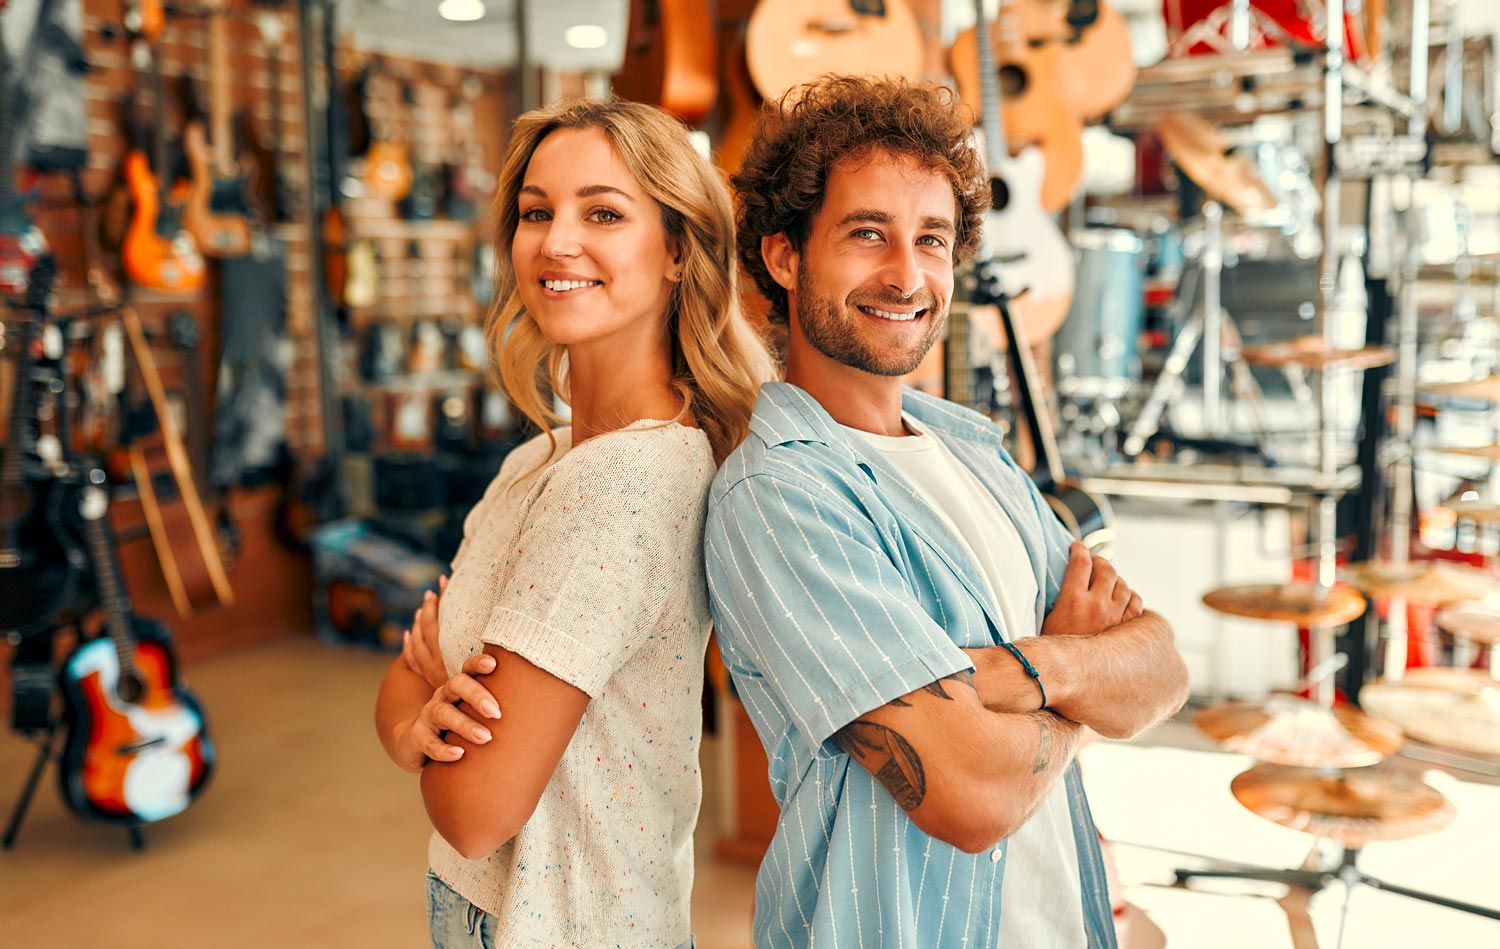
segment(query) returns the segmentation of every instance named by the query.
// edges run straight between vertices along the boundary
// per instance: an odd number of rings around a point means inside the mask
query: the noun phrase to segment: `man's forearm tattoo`
[[[874,776],[904,810],[911,811],[920,805],[925,797],[926,787],[925,775],[920,758],[914,748],[897,732],[883,725],[862,720],[858,720],[845,726],[835,736],[836,741],[848,754],[864,763]]]
[[[921,691],[947,701],[954,701],[953,697],[943,687],[943,681],[956,681],[976,690],[973,673],[967,670],[962,670],[922,686]],[[910,707],[911,703],[900,698],[892,700],[889,704],[896,707]]]
[[[1057,723],[1052,714],[1047,712],[1039,712],[1032,715],[1039,729],[1039,744],[1033,766],[1033,774],[1040,774],[1044,772],[1052,765],[1052,739]]]

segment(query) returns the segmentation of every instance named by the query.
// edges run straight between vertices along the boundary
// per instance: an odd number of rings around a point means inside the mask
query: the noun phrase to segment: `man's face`
[[[798,348],[799,372],[816,371],[820,358],[872,375],[897,378],[912,372],[942,333],[954,287],[953,250],[957,204],[951,185],[938,173],[924,168],[910,157],[879,152],[868,157],[838,162],[830,171],[824,204],[814,218],[804,251],[793,255],[795,272],[789,298],[792,320],[792,346]]]

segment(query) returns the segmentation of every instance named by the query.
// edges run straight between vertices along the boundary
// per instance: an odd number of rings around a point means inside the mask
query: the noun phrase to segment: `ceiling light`
[[[439,15],[448,21],[463,22],[471,22],[479,20],[485,16],[486,10],[483,0],[442,0],[438,8]]]
[[[579,24],[567,28],[564,33],[564,40],[571,47],[577,49],[599,49],[605,46],[608,41],[608,34],[604,27],[591,24]]]

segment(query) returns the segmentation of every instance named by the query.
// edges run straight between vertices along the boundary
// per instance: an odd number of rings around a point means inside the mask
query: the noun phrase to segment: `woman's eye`
[[[548,214],[543,208],[533,208],[521,213],[520,218],[523,221],[535,223],[536,222],[548,220]]]
[[[598,223],[609,224],[622,219],[622,215],[608,208],[598,208],[590,213],[589,220]]]

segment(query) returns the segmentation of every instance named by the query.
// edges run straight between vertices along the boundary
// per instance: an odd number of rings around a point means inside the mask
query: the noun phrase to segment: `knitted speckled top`
[[[709,627],[701,546],[707,492],[715,469],[709,442],[701,430],[643,420],[570,449],[570,430],[557,430],[558,450],[550,459],[545,435],[515,449],[465,523],[465,533],[440,610],[441,652],[451,673],[486,643],[498,644],[587,693],[592,701],[530,819],[515,838],[482,860],[467,861],[434,833],[428,852],[435,875],[497,920],[499,947],[606,946],[676,946],[689,938],[693,829],[702,796],[699,768],[703,659]]]

